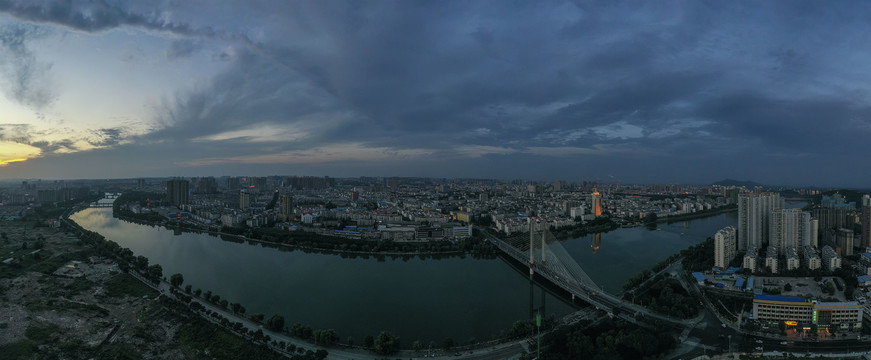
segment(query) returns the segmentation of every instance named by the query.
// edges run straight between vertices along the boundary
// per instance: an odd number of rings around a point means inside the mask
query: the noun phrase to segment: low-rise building
[[[768,247],[766,254],[765,261],[765,266],[775,275],[778,271],[778,253],[777,248],[773,247]]]
[[[800,265],[800,259],[797,253],[795,248],[791,247],[787,248],[786,259],[787,270],[799,269]]]
[[[832,271],[840,268],[842,262],[841,258],[835,251],[832,247],[827,245],[823,247],[822,254],[822,262],[826,269]]]
[[[857,302],[819,302],[801,297],[762,295],[755,295],[753,301],[752,318],[765,321],[795,321],[799,323],[814,324],[821,328],[837,326],[843,329],[857,329],[861,328],[864,307]]]
[[[816,249],[811,246],[804,246],[804,257],[803,259],[805,267],[811,270],[815,270],[821,268],[821,260]]]
[[[748,269],[752,272],[756,272],[756,264],[758,255],[755,249],[748,249],[744,256],[742,264],[742,268]]]
[[[813,303],[807,299],[802,297],[779,296],[765,295],[755,295],[753,299],[752,318],[765,321],[795,321],[809,323],[813,320]]]

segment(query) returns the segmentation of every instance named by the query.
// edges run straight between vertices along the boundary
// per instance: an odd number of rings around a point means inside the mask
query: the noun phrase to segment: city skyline
[[[871,136],[871,99],[866,89],[871,55],[864,45],[869,4],[854,1],[829,4],[788,2],[686,3],[652,4],[633,2],[599,5],[580,3],[514,4],[499,2],[382,2],[204,3],[187,2],[151,8],[132,1],[109,4],[68,4],[0,0],[0,179],[124,178],[182,176],[299,174],[303,175],[432,177],[705,184],[732,177],[772,185],[868,187],[871,169],[863,167],[865,139]]]

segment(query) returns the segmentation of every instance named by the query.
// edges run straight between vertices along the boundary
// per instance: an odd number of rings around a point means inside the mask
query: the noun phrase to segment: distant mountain
[[[764,186],[764,185],[751,181],[742,181],[731,179],[726,179],[716,182],[715,182],[710,185],[731,186],[743,186],[748,188],[752,188],[758,186]]]

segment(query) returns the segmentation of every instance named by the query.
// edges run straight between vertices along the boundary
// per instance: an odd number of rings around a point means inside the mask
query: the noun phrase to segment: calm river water
[[[182,272],[186,284],[218,294],[229,301],[242,303],[249,313],[282,314],[289,326],[297,322],[319,329],[335,329],[343,342],[350,336],[359,345],[365,336],[387,330],[399,335],[406,347],[416,340],[439,343],[449,336],[462,344],[472,338],[483,340],[509,330],[514,321],[529,318],[531,307],[539,308],[543,296],[547,315],[563,316],[573,311],[573,307],[530,284],[528,278],[501,259],[479,259],[457,257],[424,260],[417,258],[379,261],[373,258],[344,258],[338,255],[283,251],[256,245],[228,242],[207,234],[175,233],[171,230],[126,222],[113,218],[110,208],[82,210],[70,217],[85,228],[99,233],[162,266],[165,276]],[[625,280],[670,255],[711,236],[720,228],[737,223],[737,214],[733,212],[695,220],[659,225],[658,230],[636,227],[564,241],[563,245],[598,285],[610,292],[619,291]]]

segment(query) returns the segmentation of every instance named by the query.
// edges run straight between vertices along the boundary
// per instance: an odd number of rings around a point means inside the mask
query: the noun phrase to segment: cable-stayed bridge
[[[641,316],[647,319],[655,319],[682,326],[693,323],[693,321],[677,319],[651,312],[645,308],[625,301],[604,291],[596,284],[553,235],[549,230],[546,224],[540,224],[530,221],[530,231],[517,233],[504,239],[500,239],[485,231],[489,241],[497,246],[502,252],[522,264],[528,264],[530,278],[537,275],[546,279],[571,294],[572,299],[580,299],[602,310],[612,313],[617,312],[637,318]]]

